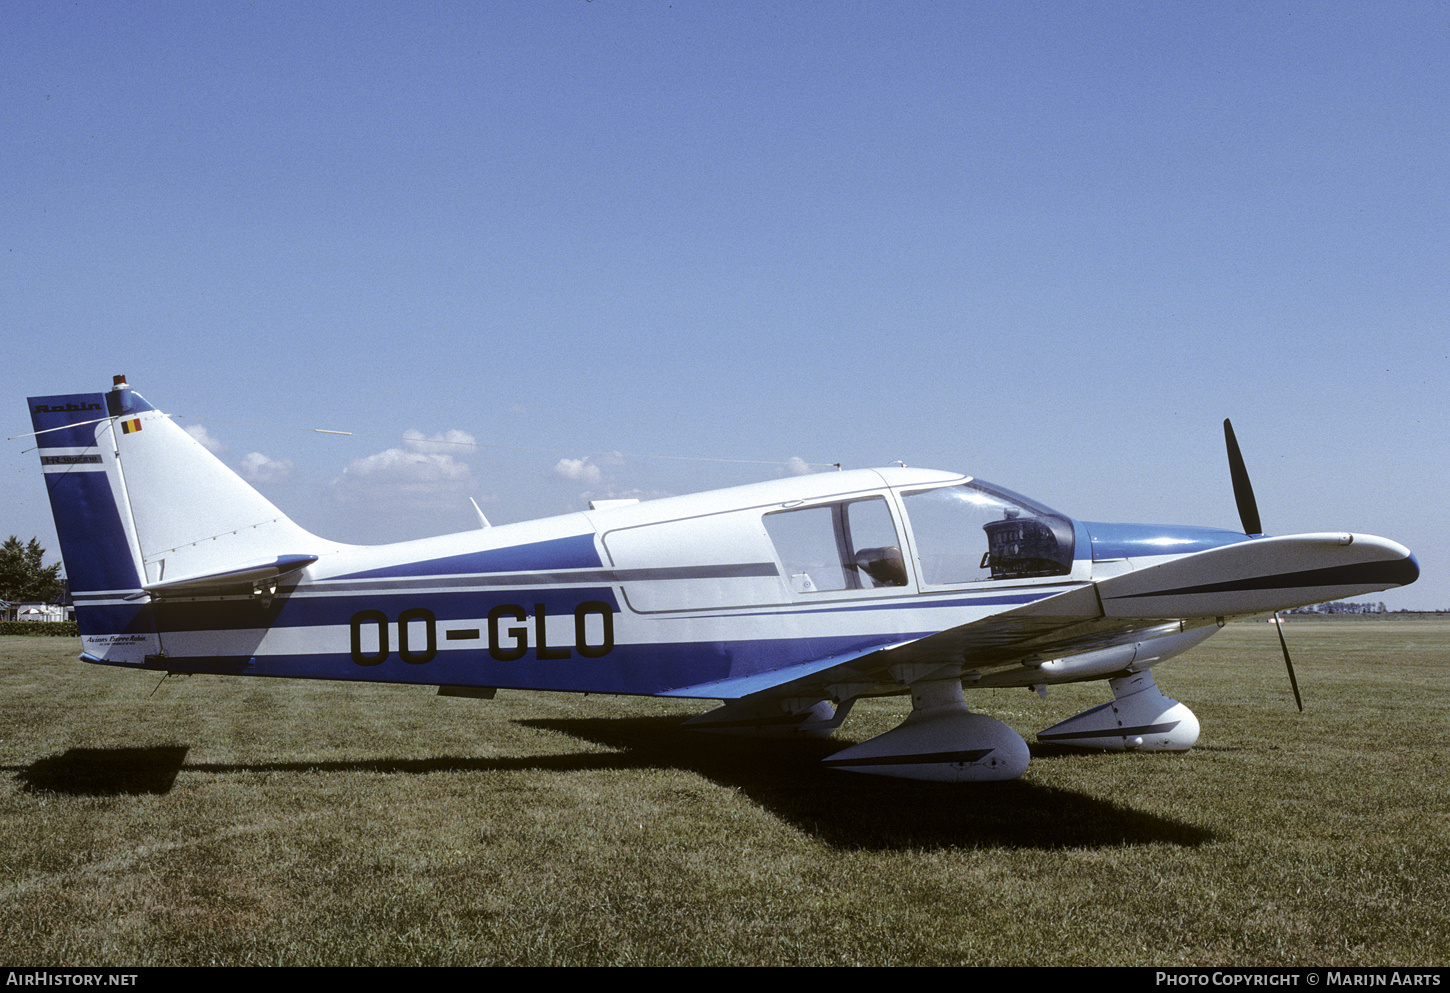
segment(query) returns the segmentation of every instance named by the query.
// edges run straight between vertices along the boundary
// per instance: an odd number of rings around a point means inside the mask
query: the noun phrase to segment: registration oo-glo
[[[1105,680],[1110,700],[1036,734],[1037,741],[1096,749],[1179,751],[1194,746],[1200,726],[1191,709],[1159,692],[1151,669],[1212,636],[1228,619],[1382,591],[1414,582],[1420,570],[1408,549],[1385,538],[1341,532],[1264,536],[1243,460],[1226,421],[1230,471],[1244,529],[1082,522],[998,486],[956,473],[901,467],[830,472],[642,502],[613,501],[561,516],[476,530],[379,546],[341,544],[303,530],[119,377],[108,392],[31,398],[29,406],[87,662],[155,671],[431,684],[447,695],[490,697],[499,687],[719,700],[720,705],[685,723],[698,730],[769,736],[830,736],[863,696],[909,695],[912,710],[899,727],[827,757],[829,768],[900,777],[958,781],[1015,779],[1029,766],[1029,747],[1015,729],[968,706],[963,690]]]

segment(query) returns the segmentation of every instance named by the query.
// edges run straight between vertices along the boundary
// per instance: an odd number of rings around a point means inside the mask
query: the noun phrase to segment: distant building
[[[8,621],[47,621],[52,622],[65,621],[67,617],[67,608],[60,605],[32,602],[11,603],[0,601],[4,606],[2,619]]]

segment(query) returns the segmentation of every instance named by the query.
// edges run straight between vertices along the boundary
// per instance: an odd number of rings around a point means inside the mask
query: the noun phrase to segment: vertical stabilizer
[[[139,545],[144,587],[171,587],[200,579],[265,567],[278,559],[317,554],[323,542],[298,526],[170,419],[122,383],[106,395],[114,425],[112,434]]]
[[[211,583],[256,581],[301,568],[331,546],[296,525],[195,440],[119,378],[110,392],[29,398],[29,404],[63,558],[88,654],[110,661],[135,661],[162,653],[150,606],[155,597],[198,592]]]

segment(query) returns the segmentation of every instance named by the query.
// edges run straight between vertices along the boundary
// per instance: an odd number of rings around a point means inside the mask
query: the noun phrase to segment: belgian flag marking
[[[121,425],[123,434],[131,434],[142,430],[142,425],[139,417],[134,419],[123,421]]]

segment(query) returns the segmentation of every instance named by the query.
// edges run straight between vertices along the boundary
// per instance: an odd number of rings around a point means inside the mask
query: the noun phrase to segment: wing
[[[1080,587],[925,637],[759,674],[679,689],[669,695],[737,700],[746,697],[842,700],[875,693],[896,692],[919,679],[980,675],[1105,648],[1132,640],[1135,634],[1176,620],[1180,631],[1214,624],[1229,617],[1264,613],[1379,591],[1413,582],[1419,572],[1415,559],[1402,545],[1374,536],[1334,533],[1264,538],[1203,551]]]

